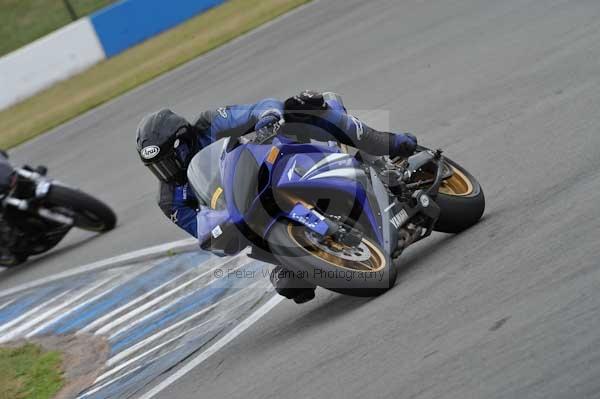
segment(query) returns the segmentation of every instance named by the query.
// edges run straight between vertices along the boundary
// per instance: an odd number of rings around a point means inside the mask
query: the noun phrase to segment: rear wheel
[[[46,197],[46,202],[54,207],[66,209],[74,219],[74,225],[82,229],[97,232],[105,232],[114,228],[116,224],[116,216],[112,209],[102,202],[91,196],[79,190],[64,186],[58,185],[53,185],[50,189]]]
[[[358,246],[350,247],[335,241],[329,237],[324,240],[302,225],[297,225],[290,222],[279,222],[273,227],[268,238],[270,249],[274,256],[285,268],[293,270],[297,276],[313,284],[347,295],[367,297],[379,295],[392,287],[396,281],[397,269],[379,245],[369,238],[364,238]]]

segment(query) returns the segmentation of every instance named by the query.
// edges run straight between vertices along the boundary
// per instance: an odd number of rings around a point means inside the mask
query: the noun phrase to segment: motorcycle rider
[[[17,180],[17,172],[10,162],[9,157],[6,151],[0,149],[0,244],[0,266],[12,267],[24,262],[27,257],[13,252],[14,246],[19,241],[18,228],[14,223],[14,217],[19,218],[18,212],[11,217],[7,215],[7,211],[2,204],[4,200],[16,186]],[[43,175],[46,174],[47,168],[43,166],[39,166],[35,169],[28,165],[24,165],[23,169],[36,172]]]
[[[214,228],[225,223],[229,216],[226,211],[210,209],[209,204],[199,203],[188,184],[186,173],[189,164],[194,155],[204,147],[224,137],[239,137],[254,132],[270,132],[282,128],[281,133],[291,132],[301,124],[302,138],[326,142],[333,141],[352,146],[372,155],[409,156],[415,151],[417,139],[409,133],[397,134],[375,130],[347,113],[340,96],[330,92],[303,91],[298,95],[289,98],[284,102],[270,98],[248,105],[234,105],[202,112],[192,123],[168,109],[162,109],[143,117],[137,128],[136,147],[141,160],[160,181],[159,206],[168,218],[201,242],[208,238]],[[298,281],[283,267],[277,266],[271,274],[271,281],[278,293],[298,303],[305,302],[314,298],[315,287],[304,281]]]

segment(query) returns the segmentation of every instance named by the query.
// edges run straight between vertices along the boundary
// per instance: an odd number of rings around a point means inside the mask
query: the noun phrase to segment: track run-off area
[[[119,346],[107,373],[179,335],[187,333],[144,357],[156,361],[121,378],[143,379],[133,397],[180,398],[530,398],[600,398],[600,234],[600,2],[593,0],[450,0],[446,1],[394,0],[318,0],[11,151],[13,162],[48,165],[49,174],[99,197],[114,207],[120,219],[117,229],[101,237],[73,231],[57,249],[18,268],[0,273],[0,292],[13,292],[0,298],[0,315],[18,304],[29,312],[18,295],[36,295],[46,306],[0,332],[4,336],[32,321],[89,289],[94,296],[113,286],[113,293],[58,320],[49,315],[42,321],[57,331],[102,331]],[[413,132],[426,147],[439,148],[478,177],[487,197],[486,215],[478,225],[456,236],[437,234],[408,250],[395,288],[374,299],[351,298],[317,289],[317,299],[300,307],[285,300],[258,319],[254,313],[274,297],[265,279],[210,280],[211,259],[197,252],[153,263],[121,265],[127,274],[108,268],[49,283],[31,291],[14,292],[15,288],[121,254],[185,238],[184,234],[164,217],[156,205],[157,184],[135,155],[135,127],[144,114],[168,106],[192,120],[201,110],[273,96],[282,99],[308,88],[341,92],[349,109],[375,111],[355,113],[377,127]],[[187,309],[181,305],[155,315],[151,313],[184,297],[172,297],[128,320],[121,319],[135,307],[124,309],[111,321],[96,321],[161,286],[152,279],[160,273],[162,284],[183,276],[195,298]],[[181,312],[169,327],[192,316],[163,337],[128,353],[124,351],[170,328],[156,329],[154,323],[170,312]],[[134,361],[102,380],[108,382],[147,362]],[[212,310],[192,318],[215,303],[223,319],[210,321]],[[111,300],[116,304],[104,313],[87,310]],[[160,356],[177,358],[175,369],[165,369]],[[136,295],[118,287],[145,285]],[[228,335],[236,324],[245,328],[238,336]],[[186,283],[176,279],[165,293]],[[389,120],[369,119],[374,114],[391,116]],[[222,289],[220,296],[212,298],[211,287]],[[250,262],[243,267],[264,267]]]
[[[75,269],[52,278],[33,282],[0,294],[0,344],[10,342],[53,336],[76,336],[84,334],[87,340],[98,339],[108,343],[108,354],[97,353],[107,357],[106,364],[89,387],[80,393],[79,398],[128,398],[142,392],[149,384],[191,357],[210,356],[214,347],[230,340],[243,331],[245,322],[259,318],[282,300],[274,293],[268,281],[270,266],[250,259],[243,254],[234,257],[220,258],[196,250],[194,240],[184,240],[179,242],[158,246]]]

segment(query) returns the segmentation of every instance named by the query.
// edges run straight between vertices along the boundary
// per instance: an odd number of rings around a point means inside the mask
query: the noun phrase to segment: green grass
[[[231,0],[206,12],[111,59],[104,61],[83,73],[63,82],[59,83],[47,90],[18,104],[0,112],[0,148],[9,148],[42,133],[139,85],[225,43],[310,0]]]
[[[62,0],[0,0],[0,56],[12,51],[41,37],[73,21],[72,20]],[[70,0],[75,12],[79,17],[87,15],[117,0]]]
[[[53,397],[63,386],[61,366],[62,358],[60,352],[44,352],[41,347],[31,344],[27,344],[17,348],[0,348],[0,399],[48,399]]]

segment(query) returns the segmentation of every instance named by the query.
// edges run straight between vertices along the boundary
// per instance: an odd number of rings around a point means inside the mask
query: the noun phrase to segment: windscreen
[[[221,156],[225,150],[229,139],[225,138],[215,142],[204,148],[194,156],[188,168],[187,175],[190,183],[199,201],[206,206],[211,206],[211,202],[216,203],[221,203],[224,201],[216,201],[222,198],[222,188],[220,168]]]

